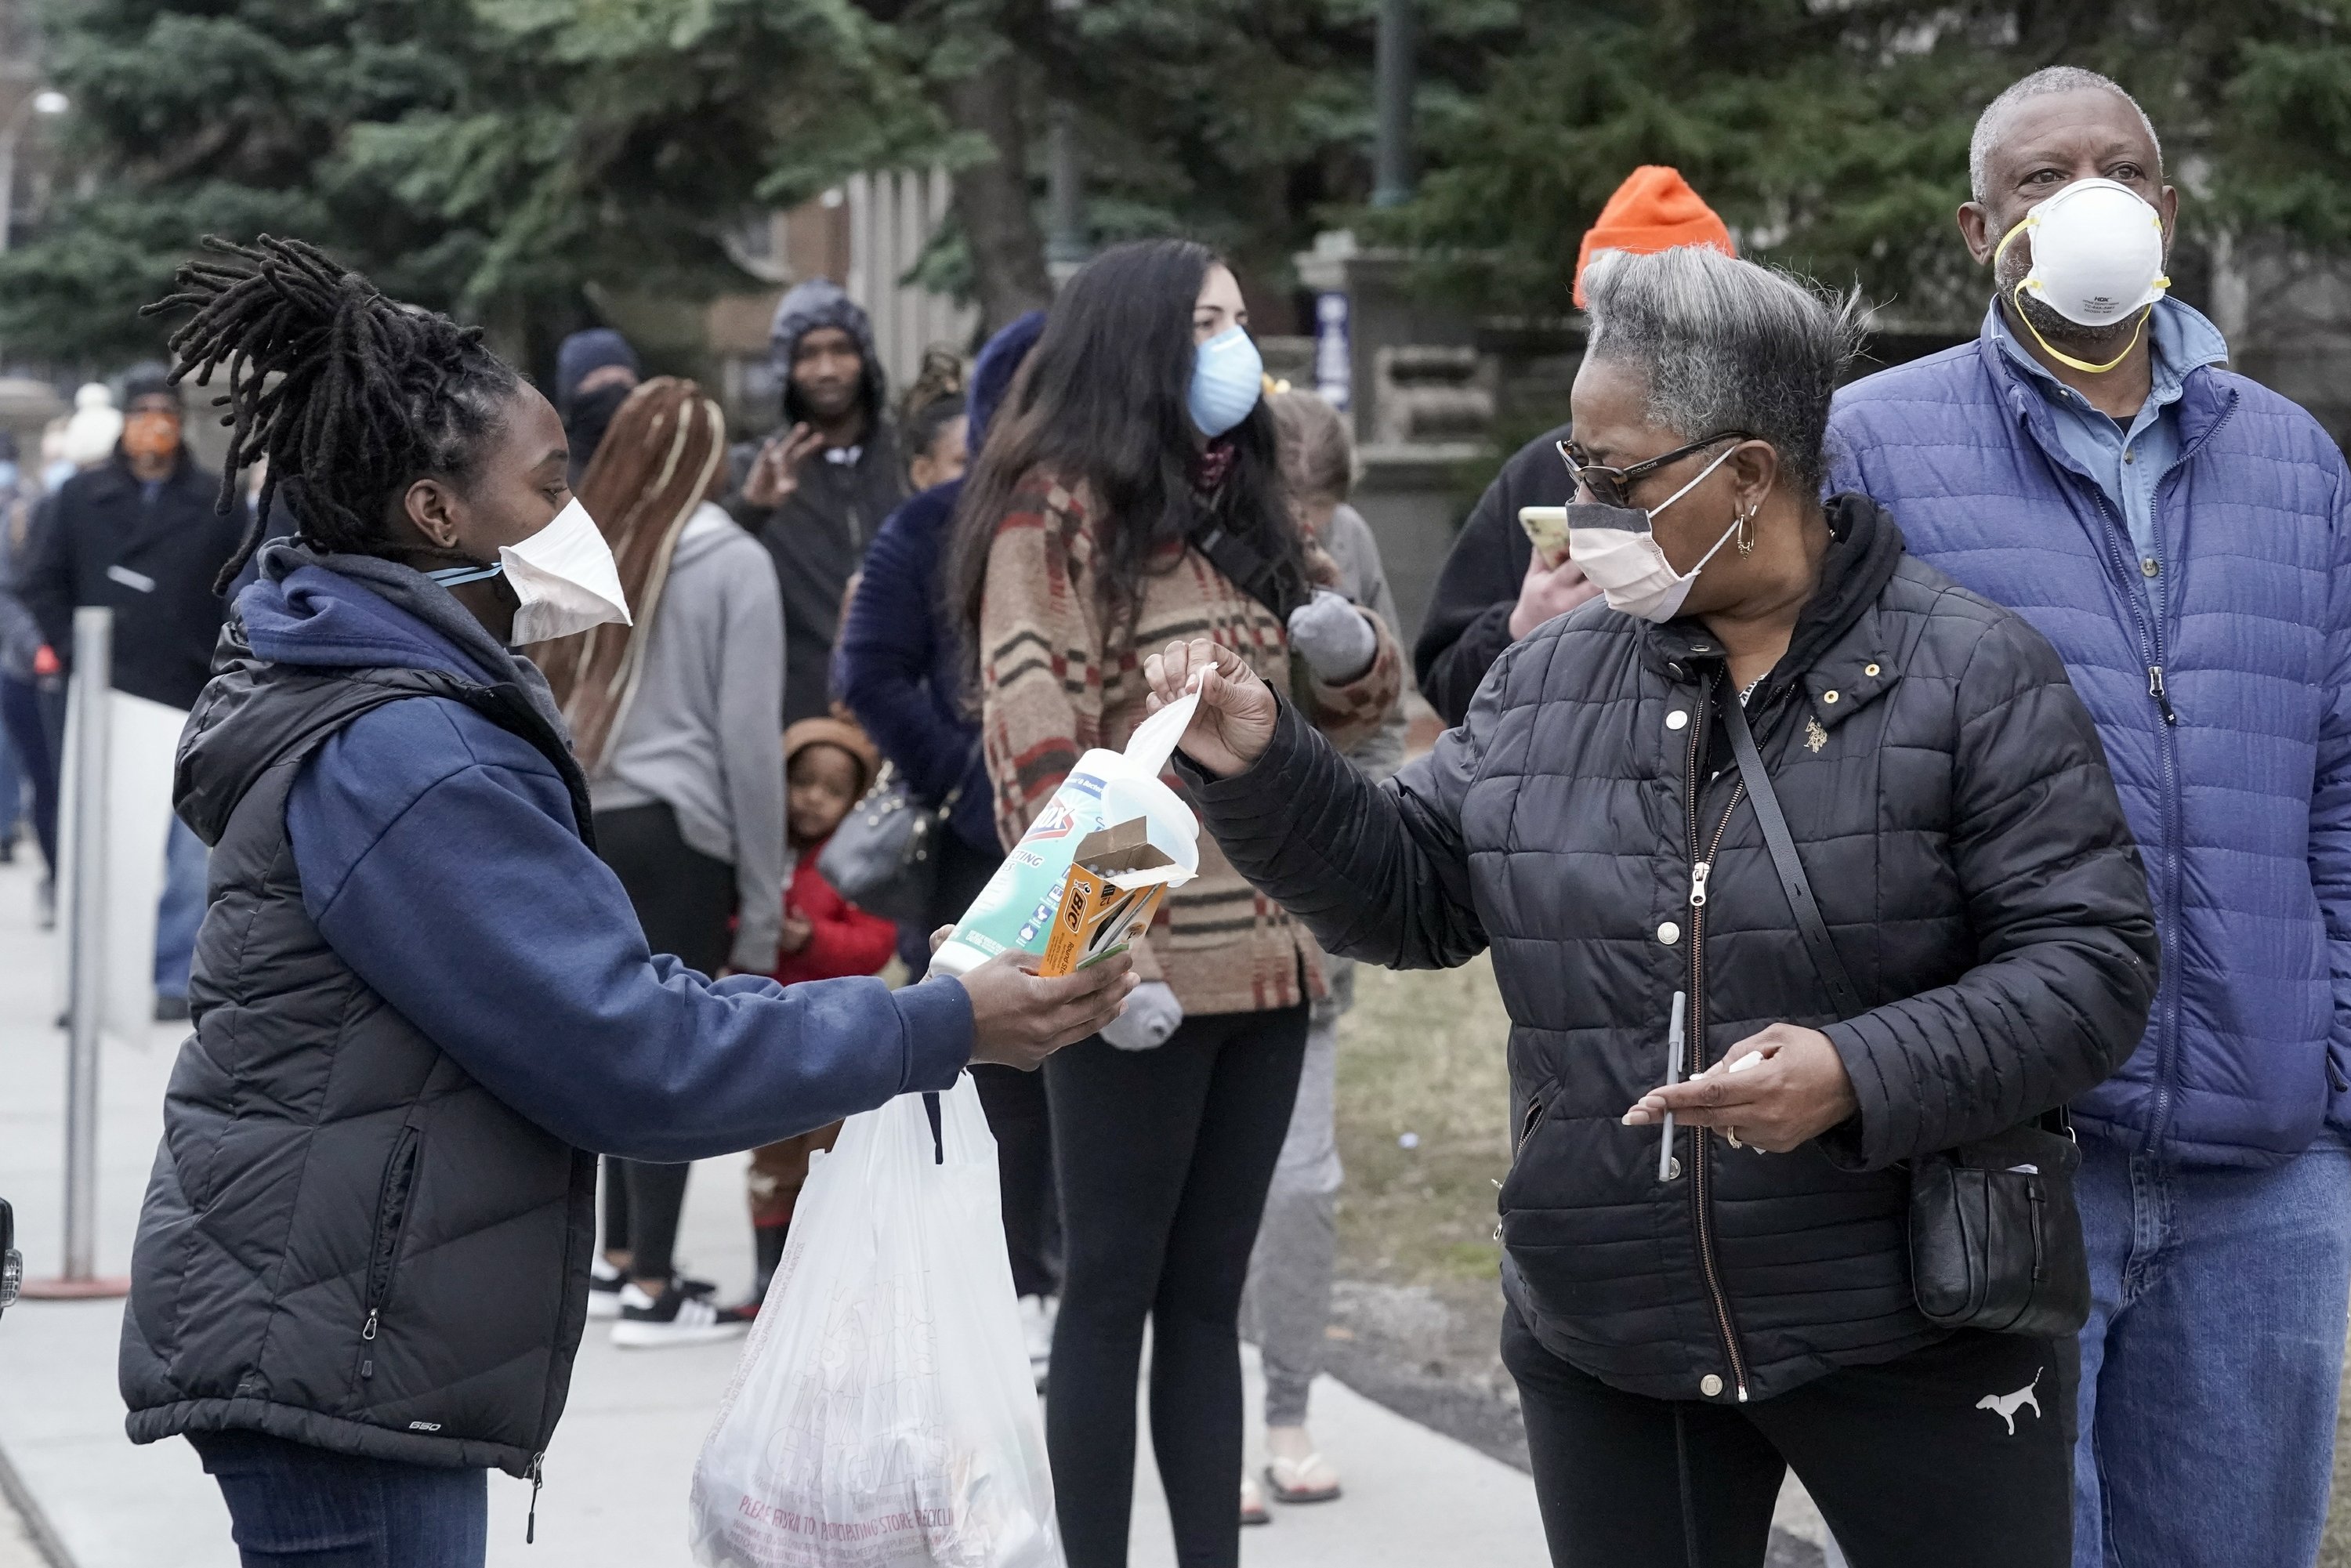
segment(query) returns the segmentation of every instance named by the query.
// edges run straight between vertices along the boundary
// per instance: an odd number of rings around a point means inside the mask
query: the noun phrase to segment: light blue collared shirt
[[[2197,367],[2227,361],[2229,347],[2217,327],[2195,309],[2167,296],[2158,301],[2149,318],[2152,381],[2147,401],[2126,427],[2061,381],[2036,359],[2011,331],[1996,301],[1990,308],[1989,329],[2012,362],[2023,369],[2051,403],[2053,425],[2067,454],[2091,475],[2123,519],[2137,559],[2149,610],[2159,620],[2163,612],[2163,559],[2155,514],[2156,488],[2181,453],[2177,406],[2187,374]]]

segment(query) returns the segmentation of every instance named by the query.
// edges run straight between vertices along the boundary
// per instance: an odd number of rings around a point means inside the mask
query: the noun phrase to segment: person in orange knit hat
[[[1677,170],[1663,165],[1642,165],[1632,172],[1614,193],[1581,243],[1573,287],[1573,301],[1579,309],[1584,306],[1583,274],[1595,253],[1613,249],[1648,254],[1685,246],[1708,246],[1731,256],[1738,254],[1726,224],[1694,191]]]
[[[1597,594],[1571,560],[1539,559],[1518,520],[1520,507],[1564,505],[1573,488],[1555,446],[1571,434],[1564,424],[1530,442],[1505,465],[1462,527],[1434,591],[1415,650],[1415,666],[1421,691],[1447,724],[1459,724],[1489,668],[1507,647],[1544,622]],[[1582,273],[1593,256],[1609,249],[1650,253],[1692,244],[1737,254],[1729,228],[1674,168],[1646,164],[1633,171],[1610,198],[1580,246],[1572,298],[1583,306]]]

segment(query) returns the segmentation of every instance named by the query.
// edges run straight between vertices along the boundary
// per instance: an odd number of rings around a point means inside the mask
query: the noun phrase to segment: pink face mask
[[[1738,448],[1728,447],[1682,487],[1652,509],[1612,506],[1598,502],[1573,502],[1565,507],[1570,558],[1602,591],[1612,610],[1660,624],[1677,616],[1699,572],[1739,529],[1738,518],[1687,573],[1677,573],[1653,534],[1652,518],[1702,482]]]

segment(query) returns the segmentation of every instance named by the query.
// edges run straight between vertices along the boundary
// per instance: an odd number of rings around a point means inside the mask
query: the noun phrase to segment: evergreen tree
[[[346,128],[450,97],[473,32],[465,0],[250,0],[239,5],[173,5],[152,0],[78,0],[46,7],[41,15],[51,78],[71,95],[70,150],[96,182],[90,193],[63,203],[40,235],[0,258],[0,335],[16,353],[111,359],[158,353],[163,332],[135,311],[165,290],[172,268],[207,231],[244,237],[272,229],[317,238],[378,269],[386,287],[437,303],[447,300],[469,263],[465,240],[412,213],[380,179],[340,157]]]
[[[1656,5],[1590,0],[1525,0],[1510,40],[1468,92],[1425,110],[1433,167],[1413,204],[1367,222],[1374,235],[1426,248],[1447,279],[1489,308],[1562,315],[1580,236],[1625,172],[1642,162],[1673,163],[1728,218],[1747,251],[1840,284],[1854,280],[1897,318],[1960,326],[1981,309],[1982,283],[1957,243],[1951,214],[1967,195],[1966,147],[1977,113],[2004,85],[2042,66],[2070,63],[2109,73],[2139,98],[2163,138],[2168,174],[2184,192],[2182,237],[2172,273],[2191,297],[2205,284],[2215,252],[2245,242],[2340,251],[2351,231],[2351,4],[2241,0],[2226,7],[2181,0],[2068,0],[2062,4],[1955,5],[1927,0],[1666,0]]]
[[[162,334],[135,315],[203,234],[295,233],[326,246],[398,296],[486,322],[527,353],[585,318],[584,285],[701,297],[750,280],[726,258],[727,236],[770,201],[804,195],[848,169],[891,162],[937,141],[942,129],[887,55],[888,38],[850,5],[820,0],[55,0],[43,15],[52,77],[73,98],[73,150],[98,176],[91,193],[64,204],[37,239],[0,259],[0,337],[20,354],[112,358],[156,352]]]

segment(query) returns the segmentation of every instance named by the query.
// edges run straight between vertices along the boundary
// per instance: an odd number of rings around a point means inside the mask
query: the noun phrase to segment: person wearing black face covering
[[[642,364],[634,350],[621,333],[606,327],[570,333],[559,347],[556,399],[569,450],[569,483],[576,488],[614,415],[643,378]]]

